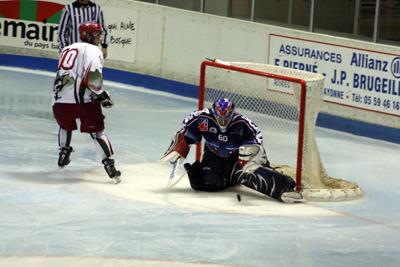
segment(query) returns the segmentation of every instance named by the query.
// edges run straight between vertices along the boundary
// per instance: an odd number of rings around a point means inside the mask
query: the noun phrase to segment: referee
[[[101,44],[103,53],[105,59],[107,55],[108,39],[108,34],[104,19],[103,12],[99,5],[88,0],[77,0],[65,6],[60,20],[58,32],[59,36],[60,51],[65,47],[77,42],[81,41],[79,37],[79,25],[84,22],[93,21],[101,24],[103,28],[103,32],[104,36]]]

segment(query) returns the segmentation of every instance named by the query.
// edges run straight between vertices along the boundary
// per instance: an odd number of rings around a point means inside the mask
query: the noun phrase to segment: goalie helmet
[[[215,118],[222,132],[225,132],[227,127],[231,121],[233,116],[234,108],[234,103],[229,99],[225,98],[221,98],[221,99],[216,100],[213,104],[212,110]]]
[[[80,37],[81,41],[86,42],[92,44],[94,44],[95,40],[96,37],[100,37],[102,34],[102,25],[98,23],[94,22],[86,22],[81,24],[80,23],[79,29]]]

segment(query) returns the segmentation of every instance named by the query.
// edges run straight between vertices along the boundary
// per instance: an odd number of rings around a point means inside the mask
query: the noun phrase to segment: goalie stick
[[[176,177],[176,172],[178,167],[181,160],[181,158],[179,158],[172,164],[172,168],[167,185],[167,188],[171,188],[177,184],[183,177],[186,173],[185,173],[178,177]]]

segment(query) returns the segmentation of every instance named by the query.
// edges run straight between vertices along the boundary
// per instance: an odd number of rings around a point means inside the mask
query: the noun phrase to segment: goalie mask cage
[[[250,118],[260,129],[264,138],[263,146],[273,167],[295,179],[297,190],[301,191],[306,199],[310,201],[335,201],[355,199],[361,197],[363,193],[357,184],[328,176],[325,170],[321,160],[315,137],[315,130],[318,111],[323,99],[323,89],[324,77],[319,74],[265,64],[236,62],[204,61],[201,65],[198,106],[199,111],[205,107],[210,107],[217,98],[225,97],[235,101],[236,111]],[[197,145],[196,156],[197,161],[201,158],[201,147]]]

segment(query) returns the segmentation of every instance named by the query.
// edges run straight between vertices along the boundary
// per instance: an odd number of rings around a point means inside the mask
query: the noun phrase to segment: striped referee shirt
[[[65,47],[74,43],[80,42],[79,31],[79,24],[90,21],[94,21],[101,24],[103,27],[103,35],[104,33],[102,44],[101,44],[103,48],[107,48],[108,44],[108,34],[104,20],[103,11],[99,5],[89,1],[87,4],[82,4],[78,1],[74,1],[74,2],[65,6],[60,20],[58,32],[59,34],[60,51]]]

